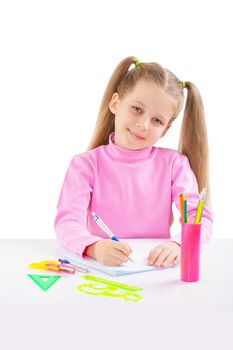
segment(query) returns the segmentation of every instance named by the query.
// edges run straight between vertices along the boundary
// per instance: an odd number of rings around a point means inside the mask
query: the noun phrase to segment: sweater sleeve
[[[59,198],[57,208],[57,213],[54,224],[55,224],[55,231],[61,246],[79,255],[83,255],[85,248],[89,245],[101,239],[102,238],[92,235],[87,229],[86,216],[90,201],[93,188],[93,168],[90,161],[81,155],[73,158],[67,171]]]
[[[198,187],[196,179],[194,174],[191,168],[187,156],[179,155],[175,160],[173,165],[172,172],[172,202],[174,201],[176,206],[179,211],[180,209],[180,202],[179,197],[181,193],[185,192],[187,195],[187,212],[189,219],[190,223],[194,222],[197,207],[199,199]],[[212,235],[213,225],[212,214],[209,208],[205,205],[203,209],[201,223],[201,250],[203,250],[207,245]],[[181,245],[181,232],[171,238],[171,240]],[[180,217],[180,224],[182,221]]]

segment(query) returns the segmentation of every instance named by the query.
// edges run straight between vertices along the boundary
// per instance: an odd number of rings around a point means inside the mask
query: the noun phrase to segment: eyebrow
[[[170,120],[168,119],[170,118],[167,118],[164,116],[157,113],[156,112],[156,116],[157,116],[163,119],[164,119],[168,124]],[[133,100],[132,102],[140,104],[144,107],[146,107],[146,105],[141,102],[137,100]]]

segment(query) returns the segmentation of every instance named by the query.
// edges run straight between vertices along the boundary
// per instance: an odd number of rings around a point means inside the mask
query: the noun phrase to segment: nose
[[[142,118],[142,119],[137,121],[136,126],[137,127],[141,130],[147,130],[148,128],[149,123],[147,119],[148,118]]]

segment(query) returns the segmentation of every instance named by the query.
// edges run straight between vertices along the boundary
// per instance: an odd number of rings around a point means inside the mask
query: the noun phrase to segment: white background
[[[56,211],[56,205],[65,173],[72,157],[86,150],[93,131],[100,102],[106,85],[115,66],[124,58],[133,54],[142,61],[155,61],[170,69],[182,80],[190,80],[197,85],[202,95],[205,107],[210,149],[210,174],[212,193],[212,204],[215,222],[214,237],[219,238],[233,237],[230,224],[233,170],[230,166],[233,142],[232,129],[232,64],[233,60],[231,35],[233,28],[230,1],[190,1],[184,0],[168,1],[126,1],[57,1],[46,0],[12,1],[0,1],[0,177],[0,238],[54,238],[53,222]],[[178,142],[181,115],[173,127],[159,145],[176,149]]]

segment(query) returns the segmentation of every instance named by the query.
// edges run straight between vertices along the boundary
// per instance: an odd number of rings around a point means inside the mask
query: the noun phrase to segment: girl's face
[[[143,80],[139,80],[133,90],[126,94],[120,99],[119,94],[114,92],[109,107],[111,111],[115,116],[115,144],[120,147],[131,150],[136,150],[151,146],[157,142],[166,132],[171,125],[172,119],[177,109],[177,104],[174,99],[163,92],[155,83]]]

